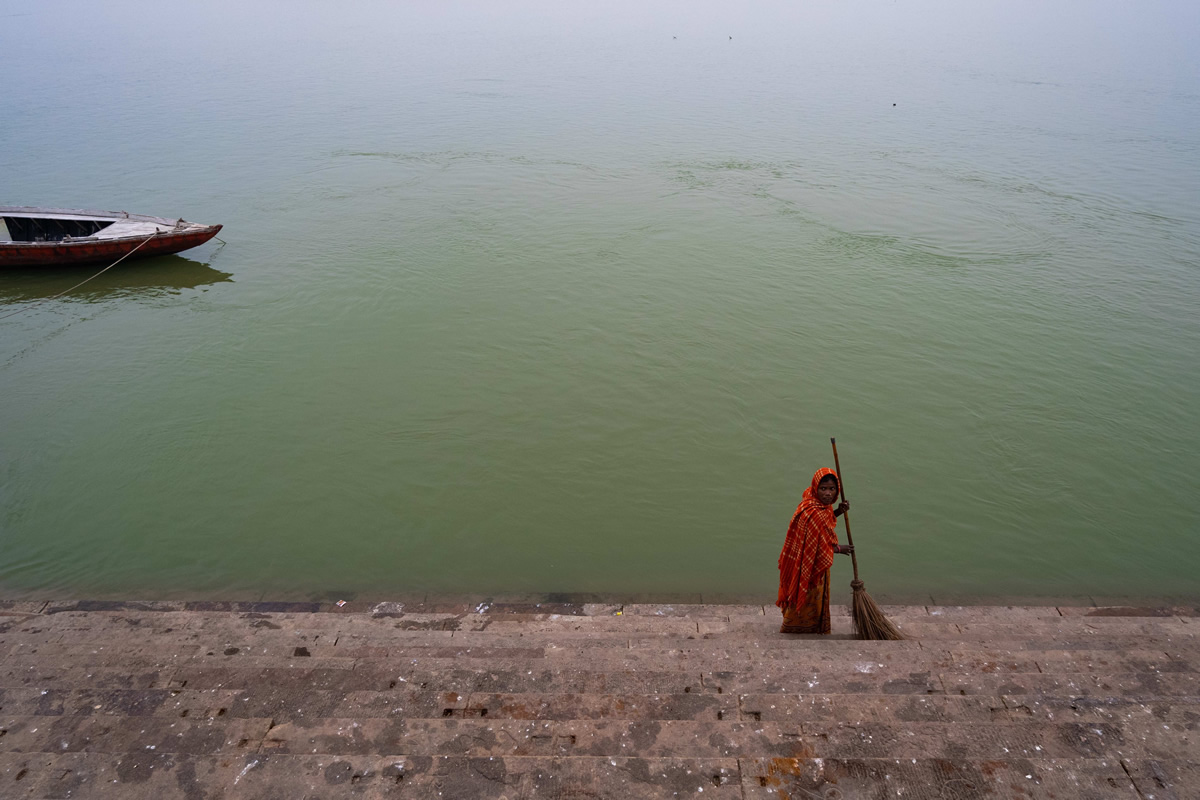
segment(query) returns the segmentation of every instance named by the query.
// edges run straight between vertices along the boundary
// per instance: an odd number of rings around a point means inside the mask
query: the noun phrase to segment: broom
[[[851,553],[854,577],[851,583],[852,591],[852,616],[856,637],[865,640],[901,640],[906,638],[884,615],[875,602],[866,591],[864,584],[859,578],[856,555],[853,549]],[[841,500],[845,501],[844,483],[841,475],[835,438],[831,438]],[[853,548],[848,512],[842,515],[846,527],[847,543]]]

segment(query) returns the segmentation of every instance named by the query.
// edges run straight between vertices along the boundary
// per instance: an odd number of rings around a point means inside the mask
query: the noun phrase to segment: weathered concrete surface
[[[835,608],[835,634],[828,638],[780,635],[777,609],[755,605],[573,603],[555,602],[302,603],[0,603],[0,798],[238,798],[304,800],[323,798],[784,798],[816,800],[871,798],[1200,798],[1200,611],[1194,608],[888,606],[889,616],[913,639],[901,643],[852,640],[845,608]]]

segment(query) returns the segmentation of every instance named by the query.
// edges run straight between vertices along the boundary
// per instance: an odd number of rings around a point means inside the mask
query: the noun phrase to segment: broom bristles
[[[852,582],[852,616],[856,637],[863,640],[903,640],[907,638],[890,622],[867,592],[862,582],[857,580]]]

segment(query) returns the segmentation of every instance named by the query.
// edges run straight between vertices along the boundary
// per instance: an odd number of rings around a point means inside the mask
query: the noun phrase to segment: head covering
[[[816,491],[821,481],[827,477],[831,477],[840,485],[836,470],[829,468],[821,468],[815,472],[809,488],[815,499]]]
[[[821,480],[827,476],[838,477],[834,469],[822,468],[814,474],[810,487],[806,489],[789,526],[784,545],[779,558],[780,587],[776,605],[782,608],[796,608],[803,605],[812,579],[829,569],[833,563],[834,548],[837,544],[836,521],[832,506],[821,503],[817,498],[816,491]]]

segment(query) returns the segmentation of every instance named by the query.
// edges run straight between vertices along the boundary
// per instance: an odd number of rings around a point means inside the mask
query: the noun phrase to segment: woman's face
[[[836,480],[828,476],[819,483],[816,492],[817,499],[824,505],[832,505],[837,498],[838,494],[838,488]]]

